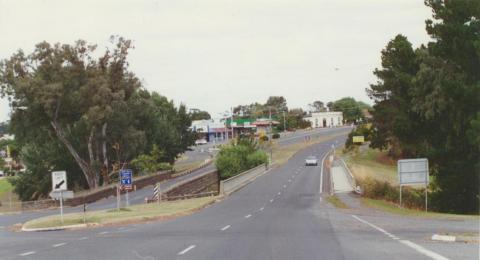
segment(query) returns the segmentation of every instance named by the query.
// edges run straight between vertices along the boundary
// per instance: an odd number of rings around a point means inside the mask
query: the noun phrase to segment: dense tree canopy
[[[177,108],[172,102],[156,93],[152,94],[142,88],[140,81],[129,69],[127,58],[129,52],[133,47],[131,41],[113,36],[112,41],[113,49],[108,49],[98,58],[92,56],[97,47],[79,39],[74,45],[62,44],[52,45],[46,42],[39,43],[30,55],[25,55],[21,50],[0,63],[0,90],[2,95],[8,97],[13,110],[10,129],[23,149],[22,156],[27,168],[26,173],[18,178],[17,191],[24,192],[22,198],[37,198],[46,194],[48,186],[41,184],[48,181],[49,176],[48,172],[54,170],[67,170],[72,186],[95,188],[104,183],[108,183],[111,175],[139,155],[149,153],[155,144],[162,152],[164,162],[173,163],[177,155],[187,149],[193,142],[193,134],[188,131],[191,121],[184,105]],[[28,186],[26,179],[38,179],[39,187]]]
[[[192,121],[197,120],[206,120],[211,119],[211,118],[210,114],[206,111],[204,111],[197,109],[191,109],[189,110],[189,114],[190,116]]]
[[[330,110],[343,112],[343,116],[346,121],[350,123],[355,123],[359,121],[364,119],[364,116],[362,110],[365,109],[369,109],[370,107],[369,105],[365,103],[360,101],[356,101],[354,98],[350,97],[346,97],[344,98],[343,98],[333,102],[330,107]]]
[[[435,177],[433,187],[435,203],[439,210],[465,212],[479,212],[480,146],[480,1],[464,0],[447,1],[435,0],[426,0],[426,4],[433,10],[433,19],[426,21],[427,33],[434,39],[426,45],[414,50],[406,37],[399,35],[392,40],[382,52],[382,68],[374,71],[379,81],[370,87],[368,93],[375,102],[374,111],[372,146],[390,149],[392,155],[400,157],[425,157],[429,158],[431,172]]]

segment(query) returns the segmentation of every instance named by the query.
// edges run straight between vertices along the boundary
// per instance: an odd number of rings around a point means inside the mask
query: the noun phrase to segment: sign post
[[[66,171],[53,171],[52,174],[52,191],[50,194],[51,197],[56,198],[60,200],[60,211],[61,221],[62,225],[64,223],[63,218],[63,192],[67,190],[67,180]],[[73,191],[72,193],[72,198],[73,196]]]
[[[425,185],[425,211],[428,212],[428,194],[429,174],[428,159],[424,158],[419,159],[408,159],[398,160],[397,164],[398,178],[399,176],[400,194],[399,198],[400,200],[400,206],[402,206],[402,187],[409,185]]]
[[[120,171],[120,182],[121,188],[126,190],[126,207],[130,206],[129,205],[129,196],[128,191],[132,189],[132,170],[130,169],[123,169],[121,170]]]

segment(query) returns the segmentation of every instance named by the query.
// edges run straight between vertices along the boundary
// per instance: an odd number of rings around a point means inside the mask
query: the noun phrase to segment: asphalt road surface
[[[313,154],[320,158],[338,141],[342,141],[344,137],[315,145],[296,154],[289,162],[280,167],[273,169],[242,189],[222,201],[191,215],[168,221],[76,231],[15,233],[7,231],[0,233],[0,259],[211,259],[429,259],[478,259],[478,244],[467,244],[432,242],[427,241],[424,235],[437,230],[435,224],[446,229],[450,226],[460,229],[473,229],[478,227],[475,222],[459,221],[434,221],[434,225],[429,224],[432,220],[394,216],[357,210],[338,210],[329,205],[325,199],[329,190],[328,171],[322,171],[322,167],[304,166],[305,157]]]

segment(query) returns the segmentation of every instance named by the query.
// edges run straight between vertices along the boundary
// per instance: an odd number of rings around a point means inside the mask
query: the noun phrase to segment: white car
[[[305,161],[305,165],[307,166],[314,165],[312,166],[317,166],[318,164],[318,159],[314,156],[308,156]]]
[[[202,145],[207,144],[207,143],[206,139],[199,139],[195,141],[195,145]]]

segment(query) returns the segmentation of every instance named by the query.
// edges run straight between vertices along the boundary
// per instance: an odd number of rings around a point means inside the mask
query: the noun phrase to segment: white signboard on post
[[[62,191],[67,190],[67,180],[66,171],[55,171],[53,172],[52,173],[52,191]]]
[[[400,188],[400,206],[402,206],[402,186],[411,185],[425,185],[425,209],[427,212],[428,206],[428,192],[429,176],[428,159],[424,158],[417,159],[408,159],[398,160],[397,164],[397,168]]]
[[[410,159],[398,160],[397,166],[398,171],[399,183],[401,185],[413,185],[417,184],[428,185],[428,159],[423,158],[421,159]]]

